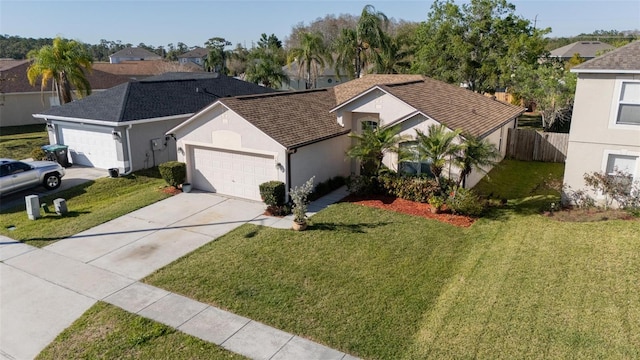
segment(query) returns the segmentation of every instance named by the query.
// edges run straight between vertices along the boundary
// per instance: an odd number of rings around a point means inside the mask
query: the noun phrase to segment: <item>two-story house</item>
[[[201,68],[204,68],[205,61],[208,56],[209,50],[204,48],[197,47],[192,50],[183,54],[178,56],[178,60],[181,65],[186,65],[192,63],[197,65]]]
[[[585,189],[584,173],[603,171],[614,177],[616,170],[628,173],[633,181],[640,180],[640,40],[618,49],[574,67],[571,71],[578,74],[578,78],[570,132],[564,179],[564,183],[574,190]],[[598,200],[601,195],[592,193],[591,196]]]

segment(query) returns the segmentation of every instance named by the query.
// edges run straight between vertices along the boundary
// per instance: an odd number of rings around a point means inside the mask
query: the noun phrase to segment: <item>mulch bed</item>
[[[161,191],[167,194],[172,195],[176,195],[182,192],[183,191],[173,186],[168,186],[163,188],[162,189]]]
[[[476,219],[471,217],[452,214],[445,209],[443,212],[436,214],[431,212],[431,206],[426,203],[420,203],[393,197],[383,196],[369,196],[365,197],[350,195],[345,198],[341,201],[371,207],[388,210],[410,215],[419,216],[425,218],[432,219],[460,227],[468,227],[472,225]]]

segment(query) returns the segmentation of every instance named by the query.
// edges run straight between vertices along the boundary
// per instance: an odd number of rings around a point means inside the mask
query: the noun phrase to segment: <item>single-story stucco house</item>
[[[361,132],[363,124],[385,127],[398,124],[401,128],[401,134],[415,137],[416,129],[426,132],[431,124],[443,124],[451,130],[460,129],[466,133],[485,138],[496,145],[504,157],[508,128],[516,127],[516,119],[526,109],[495,100],[459,87],[417,75],[369,75],[329,88],[304,91],[254,95],[219,99],[166,133],[177,138],[178,160],[187,163],[187,178],[194,188],[260,201],[259,184],[272,180],[284,181],[287,189],[301,185],[314,175],[316,184],[337,176],[346,176],[360,172],[357,162],[346,157],[345,153],[352,144],[352,139],[347,136],[350,132]],[[398,170],[398,158],[388,153],[383,162],[391,169]],[[484,174],[475,171],[466,180],[466,187],[473,187]],[[411,149],[412,141],[400,145]],[[446,169],[455,174],[458,170]],[[420,165],[409,168],[420,169]]]
[[[131,81],[76,101],[32,115],[46,122],[51,144],[63,144],[69,146],[69,153],[73,164],[109,169],[115,168],[124,173],[151,167],[176,158],[175,140],[165,133],[183,122],[199,110],[220,98],[241,95],[272,92],[273,90],[227,76],[209,73],[168,73],[138,81]]]

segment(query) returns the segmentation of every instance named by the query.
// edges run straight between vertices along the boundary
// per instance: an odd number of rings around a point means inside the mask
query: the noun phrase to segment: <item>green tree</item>
[[[84,70],[91,71],[93,61],[85,46],[81,43],[74,40],[68,40],[57,36],[53,41],[53,45],[46,45],[38,50],[33,50],[28,53],[28,58],[32,61],[27,70],[27,76],[31,85],[35,85],[38,78],[41,78],[41,91],[45,89],[49,81],[52,80],[61,104],[69,103],[73,100],[71,93],[72,87],[76,88],[77,97],[91,94],[91,87]]]
[[[543,128],[546,130],[557,129],[565,126],[571,120],[572,110],[577,80],[577,75],[568,70],[559,62],[549,60],[541,64],[531,65],[525,64],[516,69],[513,74],[513,85],[510,91],[525,99],[536,103],[536,109],[541,115]]]
[[[389,21],[385,14],[376,10],[372,5],[366,5],[363,10],[359,18],[355,29],[347,30],[343,30],[338,38],[333,44],[334,50],[337,54],[338,60],[336,63],[336,72],[344,71],[347,74],[353,74],[354,78],[359,78],[361,74],[374,59],[374,52],[384,47],[387,39],[386,32]]]
[[[364,127],[361,134],[351,132],[348,136],[355,140],[355,144],[347,151],[347,156],[360,160],[361,164],[361,168],[363,175],[374,175],[378,173],[382,166],[382,162],[386,152],[398,153],[398,144],[407,138],[398,134],[401,130],[399,126],[383,127],[385,128],[368,126]]]
[[[451,131],[441,124],[429,126],[427,134],[419,130],[416,130],[417,149],[420,160],[425,161],[429,163],[430,169],[436,180],[439,185],[443,169],[448,162],[453,162],[462,148],[461,145],[456,143],[456,138],[462,133],[458,130]]]
[[[515,14],[515,6],[503,0],[473,0],[459,7],[453,0],[440,1],[436,0],[433,4],[426,22],[421,25],[417,33],[418,46],[412,71],[452,83],[466,83],[471,90],[482,93],[494,93],[496,89],[507,85],[512,70],[522,63],[534,64],[545,51],[545,40],[543,36],[550,29],[537,29],[531,25],[529,21],[520,17]]]
[[[322,34],[318,33],[305,33],[301,35],[300,47],[290,49],[287,59],[288,66],[295,62],[298,67],[298,76],[302,77],[303,72],[305,75],[306,89],[316,88],[317,79],[320,72],[324,71],[326,65],[332,65],[333,61],[330,51],[324,44]]]
[[[463,135],[464,141],[460,149],[454,158],[455,165],[460,168],[461,172],[458,181],[458,187],[462,186],[466,178],[474,169],[485,173],[485,168],[492,167],[496,165],[501,156],[501,154],[496,146],[485,139],[481,139],[475,136],[467,134],[468,135]]]
[[[281,65],[277,61],[274,55],[268,56],[250,57],[245,74],[245,80],[258,84],[277,89],[282,87],[282,84],[290,80],[283,70]]]
[[[219,72],[223,74],[227,74],[226,62],[228,55],[224,48],[227,46],[231,45],[231,43],[225,39],[220,37],[211,38],[205,42],[205,46],[209,51],[204,63],[205,69],[210,72]]]

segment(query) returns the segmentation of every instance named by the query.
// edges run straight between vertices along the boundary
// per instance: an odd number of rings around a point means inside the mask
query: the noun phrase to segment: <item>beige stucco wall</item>
[[[176,119],[137,124],[132,125],[131,129],[129,129],[131,152],[133,171],[152,167],[168,161],[177,160],[177,149],[175,140],[171,137],[165,137],[165,133],[187,119],[187,116]],[[152,151],[151,139],[160,139],[165,146],[164,149]],[[127,126],[116,129],[126,136]],[[124,154],[125,158],[129,158],[127,154]]]
[[[620,93],[620,87],[623,80],[640,80],[640,75],[592,74],[583,74],[579,74],[570,131],[564,178],[564,183],[574,190],[586,189],[583,177],[585,173],[597,171],[605,171],[607,159],[610,153],[626,154],[634,156],[640,156],[640,126],[615,124],[617,105]],[[635,168],[634,180],[640,179],[640,169]],[[636,161],[636,167],[640,166],[640,161]],[[591,192],[592,197],[598,195]]]
[[[286,151],[284,147],[269,137],[236,113],[219,104],[198,114],[196,119],[175,132],[177,148],[177,160],[186,162],[186,151],[182,152],[179,148],[186,150],[186,146],[202,146],[223,149],[232,149],[240,151],[267,154],[275,156],[275,161],[281,164],[283,170],[286,165]],[[286,183],[287,179],[284,171],[278,171],[278,180]],[[186,166],[188,170],[187,179],[191,181],[190,167]]]
[[[354,117],[356,113],[368,113],[377,114],[380,121],[380,125],[384,126],[390,123],[405,117],[416,110],[405,103],[390,95],[380,90],[374,90],[369,93],[340,108],[336,113],[338,123],[350,130],[352,122],[346,115],[352,113]]]
[[[39,92],[17,93],[0,93],[0,127],[15,126],[33,124],[44,124],[45,120],[33,118],[32,114],[44,111],[50,108],[50,97],[55,95],[51,92],[45,92],[43,93]]]
[[[336,176],[350,176],[350,161],[346,156],[345,152],[349,145],[351,140],[346,134],[338,137],[333,138],[306,146],[296,149],[295,153],[291,154],[291,168],[294,170],[291,175],[291,184],[289,188],[301,185],[314,175],[314,185]]]

